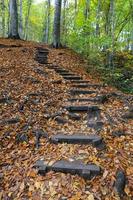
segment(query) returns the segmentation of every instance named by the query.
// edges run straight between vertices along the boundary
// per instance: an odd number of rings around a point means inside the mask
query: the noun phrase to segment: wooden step
[[[58,73],[69,73],[69,71],[65,69],[59,68],[58,68],[54,70]]]
[[[101,109],[99,107],[94,105],[95,106],[65,106],[64,108],[70,112],[86,112],[91,111],[89,112],[93,111],[97,111]]]
[[[64,72],[66,73],[62,72],[64,73],[58,73],[62,76],[78,76],[72,73],[68,73]]]
[[[71,89],[70,92],[72,95],[86,94],[92,94],[97,92],[93,90],[81,90],[75,89]]]
[[[81,80],[83,78],[79,76],[64,76],[62,77],[66,80],[71,80],[69,81],[74,80]]]
[[[38,169],[38,174],[43,175],[44,175],[49,171],[51,170],[55,172],[68,173],[73,174],[71,175],[76,175],[76,174],[84,178],[84,179],[88,179],[93,178],[93,177],[101,174],[101,168],[98,166],[94,164],[85,164],[80,161],[75,161],[71,162],[66,160],[60,160],[56,162],[52,165],[46,165],[43,160],[38,160],[33,167]]]
[[[108,96],[107,98],[106,95],[101,96],[103,95],[99,96],[98,96],[94,98],[72,98],[68,99],[68,101],[73,102],[77,101],[78,102],[91,102],[104,103],[108,100]]]
[[[56,144],[61,143],[76,144],[91,144],[95,146],[97,146],[101,144],[102,142],[102,138],[100,136],[96,135],[90,135],[76,134],[70,135],[59,134],[52,136],[50,140],[52,142]]]
[[[72,87],[79,88],[85,88],[92,87],[97,88],[104,87],[102,85],[96,84],[73,84]]]
[[[87,83],[90,83],[90,81],[86,80],[72,80],[71,83],[78,84],[82,83],[80,84],[85,83],[83,84]]]

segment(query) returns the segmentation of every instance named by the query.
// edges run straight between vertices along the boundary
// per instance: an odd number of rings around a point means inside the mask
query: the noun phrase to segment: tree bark
[[[22,39],[23,37],[23,2],[22,1],[24,0],[20,0],[19,4],[20,2],[19,15],[19,33]]]
[[[50,24],[50,10],[51,4],[50,0],[47,0],[46,5],[47,3],[46,8],[46,13],[45,26],[44,35],[44,39],[45,43],[49,43],[49,38]]]
[[[32,1],[33,0],[29,0],[28,3],[28,11],[25,21],[25,32],[24,36],[25,40],[27,40],[28,34],[28,30],[29,20],[30,12]]]
[[[21,38],[19,37],[18,28],[18,15],[17,8],[17,4],[16,0],[10,0],[9,3],[9,11],[10,15],[9,30],[9,38],[17,39]]]
[[[100,24],[99,26],[100,21],[99,23],[100,17],[101,4],[101,0],[98,0],[97,10],[96,17],[96,36],[100,36]]]
[[[61,8],[62,0],[56,0],[55,3],[55,9],[54,20],[53,35],[53,47],[55,48],[59,48],[61,46],[60,37],[60,28],[61,14]]]
[[[114,38],[115,40],[114,35],[114,2],[115,2],[114,0],[110,0],[110,4],[108,16],[108,23],[106,29],[107,27],[106,31],[108,36],[111,40],[111,44],[107,47],[107,66],[111,68],[115,67],[114,66]]]
[[[1,4],[2,14],[2,35],[4,38],[5,34],[5,1],[3,0],[1,0]]]
[[[133,2],[131,1],[130,0],[131,12],[131,29],[130,33],[131,43],[131,52],[133,56]]]
[[[90,7],[90,0],[86,0],[85,12],[84,16],[85,14],[85,16],[86,21],[89,17]]]
[[[63,3],[63,7],[62,20],[62,33],[63,41],[63,45],[66,45],[66,33],[67,35],[66,31],[67,33],[66,24],[66,6],[67,0],[64,0]]]

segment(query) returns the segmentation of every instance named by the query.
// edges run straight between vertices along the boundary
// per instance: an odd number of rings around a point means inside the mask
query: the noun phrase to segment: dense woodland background
[[[87,70],[91,73],[100,75],[102,79],[106,82],[116,86],[126,92],[133,92],[133,41],[133,0],[59,0],[54,1],[48,0],[40,1],[30,0],[0,0],[0,37],[10,37],[10,31],[11,23],[15,21],[18,29],[18,33],[21,39],[42,42],[50,44],[54,44],[54,47],[68,47],[73,49],[87,58],[89,66]],[[13,13],[12,5],[15,1],[17,5],[13,5],[17,13]],[[12,18],[12,14],[14,14],[16,21]],[[54,43],[58,42],[58,45]]]

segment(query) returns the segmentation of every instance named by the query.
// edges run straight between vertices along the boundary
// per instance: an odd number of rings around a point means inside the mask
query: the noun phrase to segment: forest
[[[0,200],[133,200],[133,0],[0,0]]]
[[[52,44],[56,37],[57,46],[67,47],[71,48],[85,57],[88,61],[90,66],[87,71],[94,73],[99,74],[104,81],[113,85],[126,92],[132,93],[132,83],[133,45],[133,4],[132,0],[81,0],[70,0],[58,1],[55,5],[53,0],[36,1],[34,0],[18,0],[14,8],[16,13],[13,13],[11,7],[12,1],[10,1],[10,6],[8,0],[1,0],[0,13],[0,33],[1,37],[6,37],[10,36],[10,15],[13,14],[15,19],[12,19],[16,24],[18,31],[18,35],[21,39],[42,42],[49,44]]]

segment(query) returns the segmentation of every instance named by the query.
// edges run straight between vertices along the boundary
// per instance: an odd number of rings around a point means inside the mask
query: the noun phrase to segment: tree
[[[53,47],[55,48],[59,48],[61,46],[60,37],[60,31],[61,17],[61,8],[62,0],[55,0],[55,8],[54,19],[53,34]]]
[[[23,7],[22,9],[23,5],[23,0],[20,0],[19,3],[20,3],[19,16],[19,33],[22,38],[23,36]]]
[[[44,39],[45,43],[48,43],[49,41],[49,36],[50,32],[49,34],[50,24],[50,10],[51,4],[50,0],[47,0],[46,5],[46,12],[45,25],[44,35]]]
[[[32,2],[32,0],[28,0],[28,10],[25,20],[25,30],[24,37],[27,41],[28,34],[28,30],[29,22],[30,13]]]
[[[17,4],[16,0],[10,0],[9,3],[9,11],[10,15],[9,30],[9,38],[17,39],[21,38],[19,37],[18,28],[18,15],[17,8]]]
[[[3,0],[1,0],[1,4],[2,14],[2,35],[4,38],[5,34],[5,1]]]

